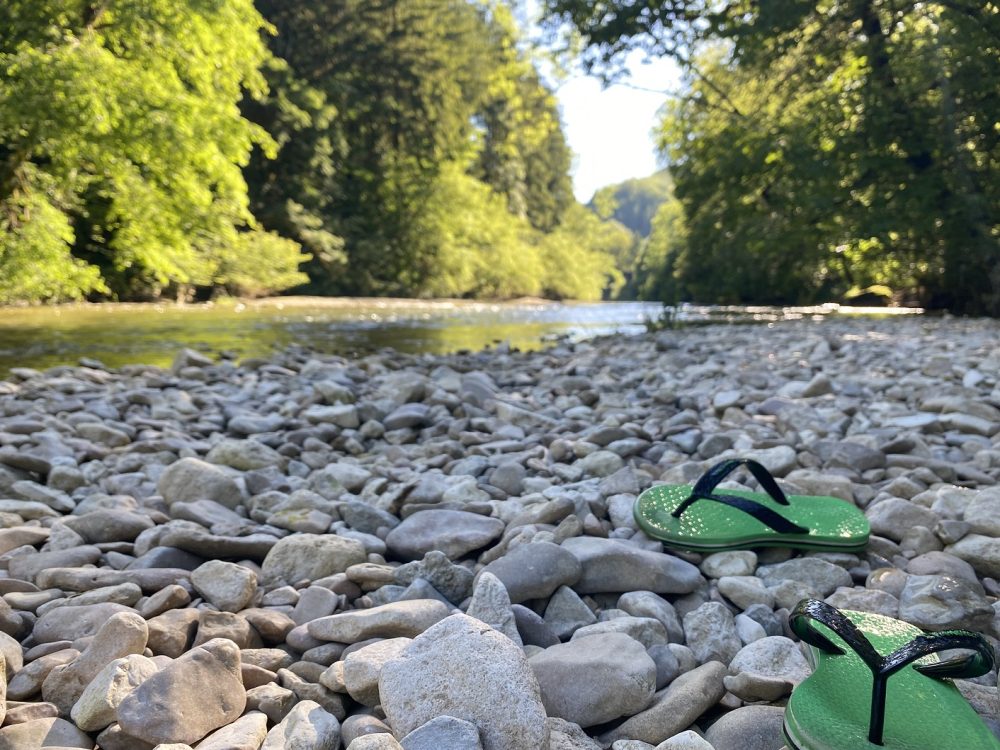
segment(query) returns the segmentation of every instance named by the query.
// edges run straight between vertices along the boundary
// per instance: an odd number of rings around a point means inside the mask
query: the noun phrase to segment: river
[[[654,302],[561,303],[531,300],[498,303],[451,300],[351,299],[298,298],[293,297],[244,302],[231,301],[202,305],[146,304],[110,304],[0,309],[0,378],[13,367],[45,368],[57,365],[75,365],[84,357],[112,367],[136,363],[168,366],[180,348],[189,347],[215,356],[224,352],[237,359],[264,355],[296,343],[327,353],[357,355],[388,347],[401,351],[439,353],[479,349],[504,342],[521,349],[537,349],[561,337],[577,339],[612,333],[632,335],[646,331],[646,322],[660,317],[663,307]],[[702,307],[683,306],[676,315],[682,322],[731,321],[771,321],[809,316],[818,318],[837,310],[834,305],[815,308]]]

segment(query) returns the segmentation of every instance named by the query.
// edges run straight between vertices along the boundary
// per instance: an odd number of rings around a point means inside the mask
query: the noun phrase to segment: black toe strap
[[[995,655],[992,647],[981,635],[967,631],[946,631],[918,636],[886,656],[880,654],[851,620],[833,606],[819,600],[807,599],[799,603],[790,614],[789,623],[792,630],[805,642],[830,654],[841,655],[845,652],[816,628],[811,621],[820,622],[832,631],[855,652],[872,672],[873,682],[869,731],[869,741],[882,746],[887,682],[890,677],[919,658],[933,653],[960,648],[971,653],[948,660],[926,665],[915,665],[914,669],[936,679],[975,677],[991,671],[995,663]]]
[[[779,533],[809,533],[809,529],[792,522],[770,508],[751,499],[732,495],[714,493],[715,488],[730,474],[740,466],[746,466],[771,498],[781,505],[789,505],[789,501],[769,471],[760,463],[751,459],[729,459],[710,467],[695,484],[690,495],[671,514],[677,519],[694,503],[700,500],[710,500],[724,504],[746,513]]]

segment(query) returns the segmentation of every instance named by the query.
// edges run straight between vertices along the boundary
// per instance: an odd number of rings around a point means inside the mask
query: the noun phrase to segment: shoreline
[[[1000,632],[1000,321],[917,317],[873,319],[842,317],[751,326],[716,325],[557,343],[541,351],[519,352],[502,347],[471,353],[326,355],[298,346],[239,365],[185,349],[171,367],[17,369],[0,387],[0,643],[7,658],[8,719],[0,738],[47,723],[66,746],[147,749],[160,742],[240,748],[238,737],[319,733],[347,748],[368,732],[385,733],[378,747],[405,748],[412,733],[464,732],[473,748],[603,750],[628,739],[630,750],[653,750],[669,740],[720,750],[779,746],[781,718],[790,690],[810,673],[786,616],[803,596],[901,619],[928,631],[966,627],[996,641]],[[758,459],[794,494],[831,496],[858,506],[871,523],[872,536],[863,554],[804,553],[781,548],[702,554],[671,552],[638,530],[631,512],[636,495],[656,483],[690,483],[712,464],[732,456]],[[996,672],[957,682],[987,725],[998,733]],[[121,673],[122,693],[101,699],[101,685]],[[738,474],[733,489],[754,483]]]

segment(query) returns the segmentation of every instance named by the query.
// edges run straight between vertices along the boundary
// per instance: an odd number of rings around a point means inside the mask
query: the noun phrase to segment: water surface
[[[646,322],[661,317],[661,304],[636,302],[559,303],[531,300],[497,303],[439,300],[276,298],[267,300],[199,305],[147,304],[112,304],[0,309],[0,378],[13,367],[45,368],[56,365],[77,364],[83,358],[95,359],[110,367],[139,363],[168,366],[180,348],[188,347],[214,355],[225,352],[237,358],[265,356],[295,343],[323,352],[351,356],[389,347],[408,353],[440,353],[480,349],[503,342],[524,350],[538,349],[563,336],[575,340],[606,334],[632,335],[646,331]],[[682,306],[675,315],[680,322],[767,322],[791,318],[820,317],[836,311],[836,307],[796,308]]]

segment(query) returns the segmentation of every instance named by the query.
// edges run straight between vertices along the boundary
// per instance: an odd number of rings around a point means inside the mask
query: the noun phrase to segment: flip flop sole
[[[721,551],[754,547],[777,546],[808,550],[825,549],[848,552],[862,551],[867,544],[870,531],[868,520],[858,508],[838,497],[788,495],[789,505],[781,505],[765,493],[726,489],[724,494],[746,497],[772,510],[786,519],[809,529],[808,534],[780,533],[748,514],[726,505],[708,500],[696,502],[685,510],[679,519],[670,515],[691,493],[690,485],[661,485],[649,488],[639,496],[634,506],[634,517],[639,527],[648,535],[673,548],[697,551]]]
[[[814,673],[795,688],[787,704],[783,732],[791,750],[1000,750],[1000,742],[983,722],[950,680],[935,679],[921,674],[908,666],[892,677],[887,687],[884,744],[877,745],[867,741],[872,681],[871,672],[857,654],[845,645],[843,655],[830,655],[810,646],[811,658],[815,665]],[[880,653],[887,654],[921,634],[920,630],[902,621],[879,615],[844,610],[843,614],[851,619]],[[817,627],[836,644],[840,643],[839,637],[820,623]],[[917,662],[921,664],[937,662],[938,656],[930,655]]]

